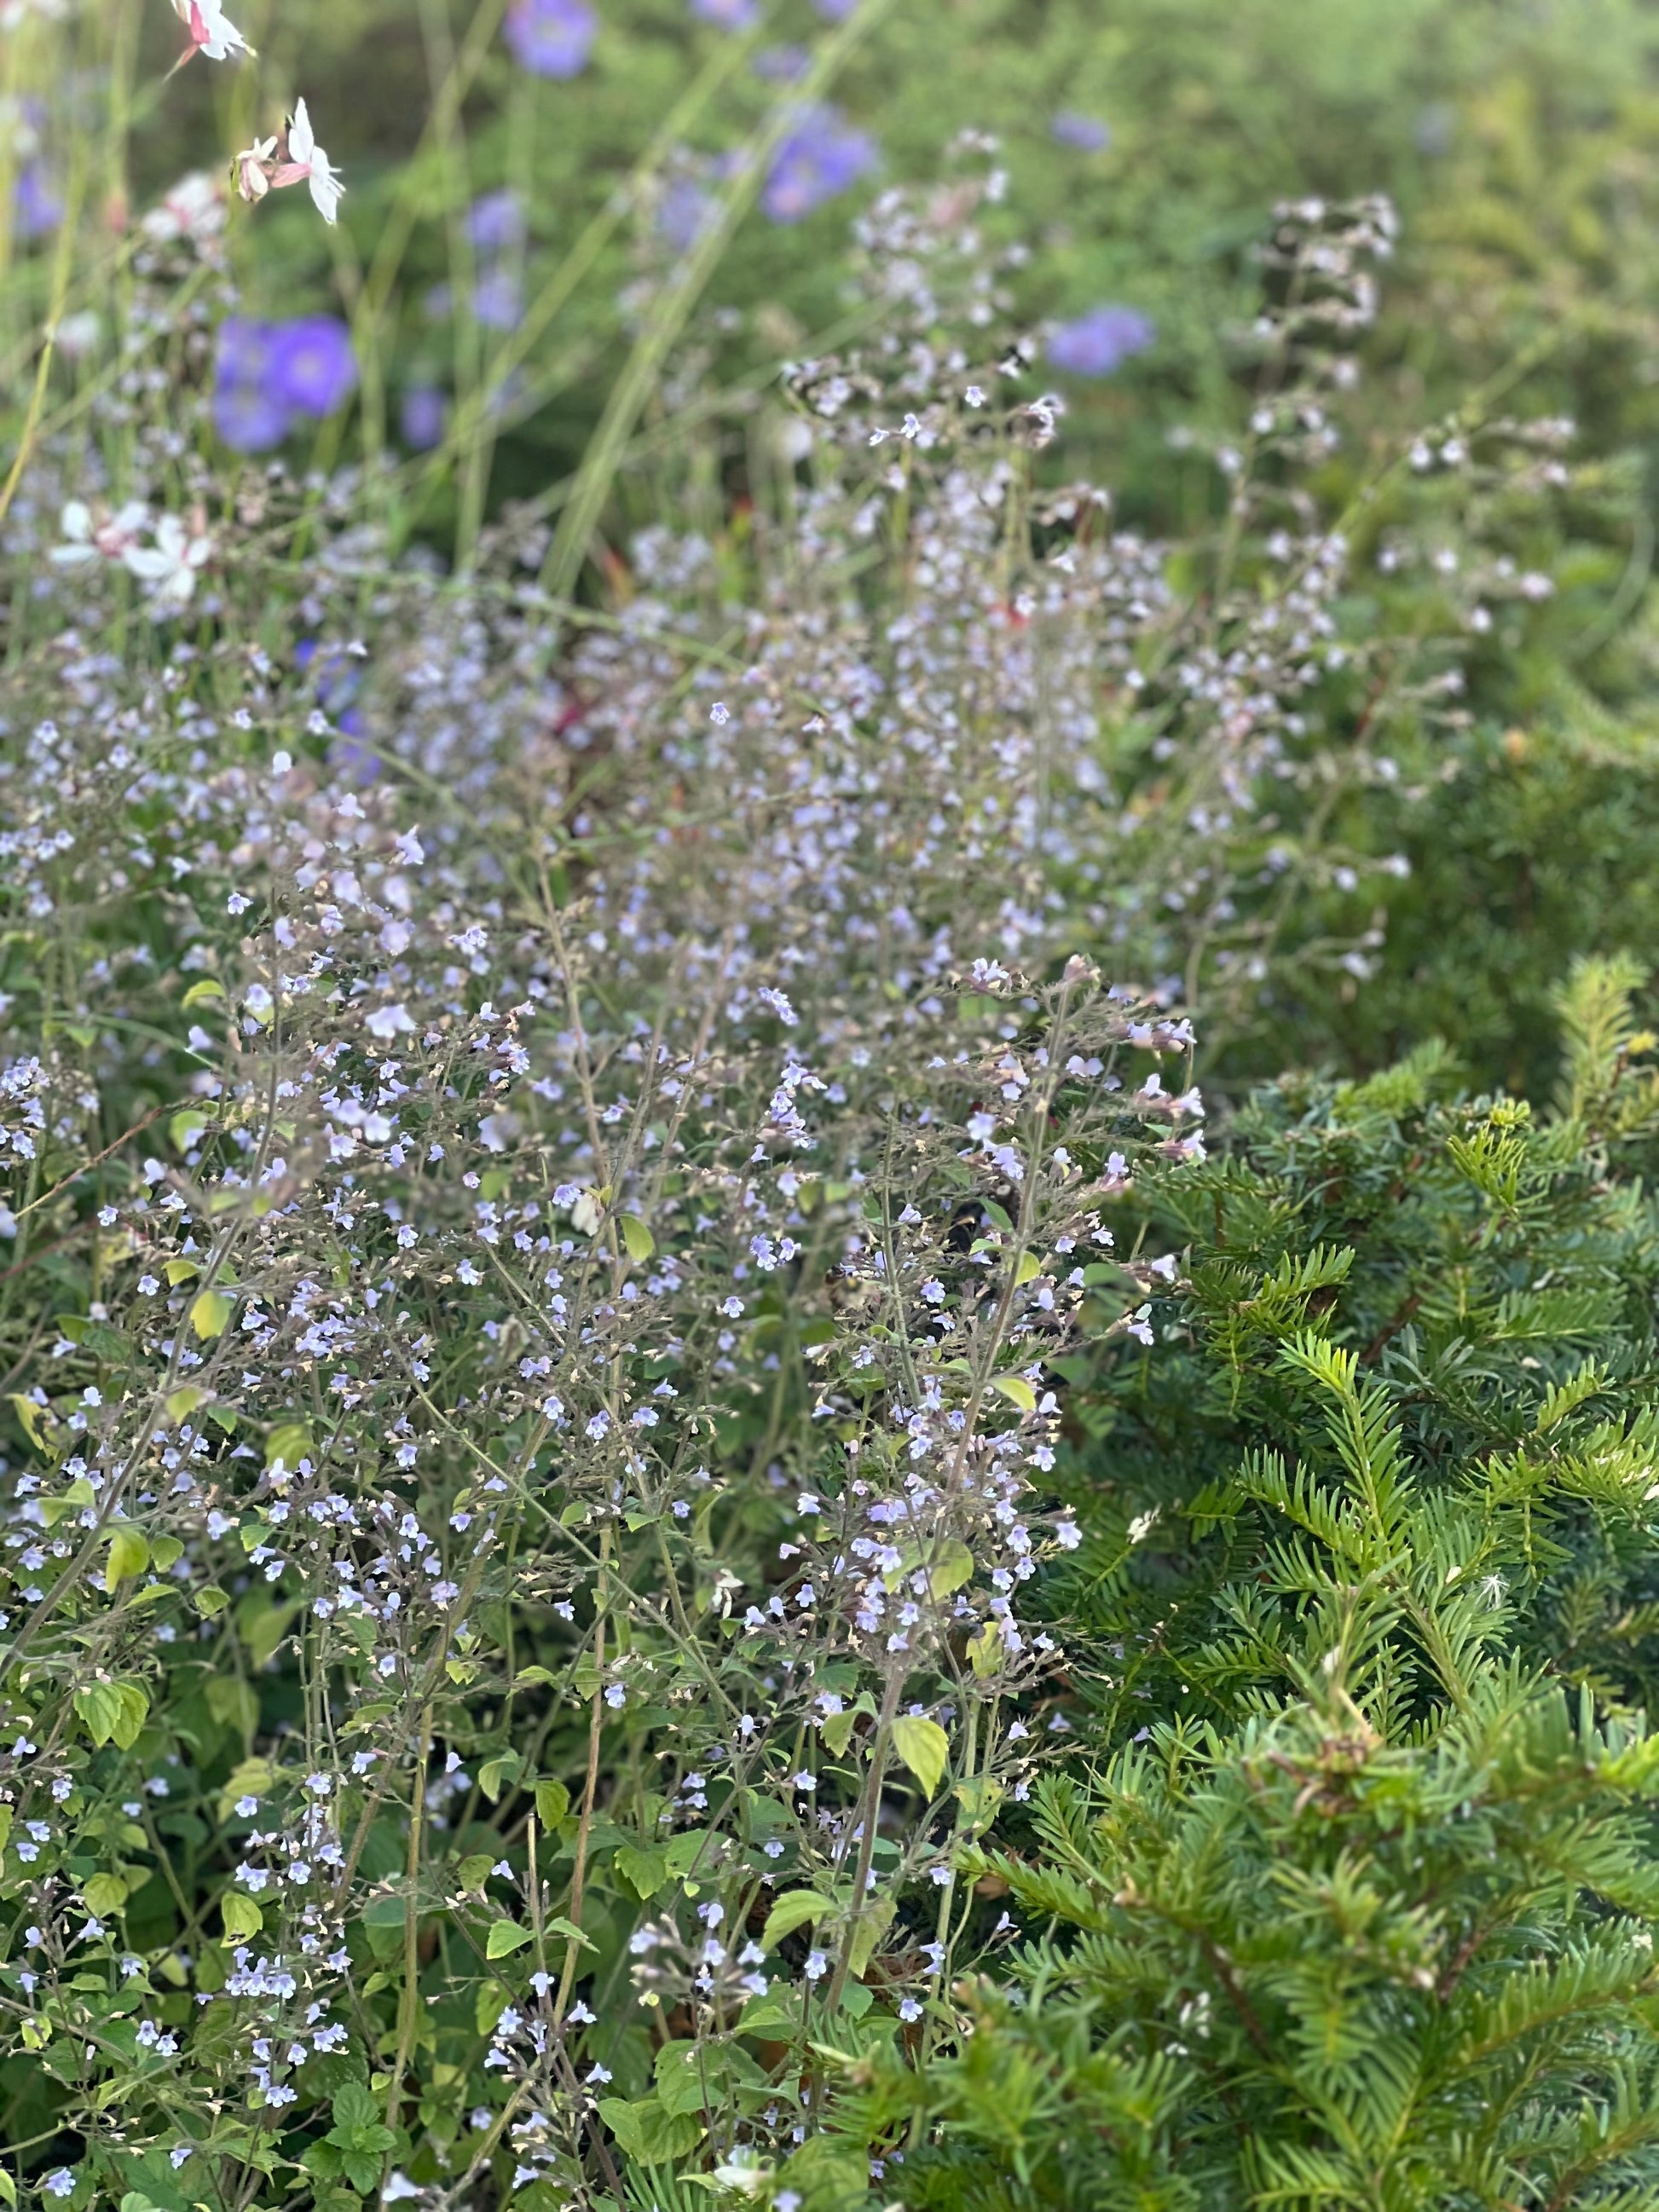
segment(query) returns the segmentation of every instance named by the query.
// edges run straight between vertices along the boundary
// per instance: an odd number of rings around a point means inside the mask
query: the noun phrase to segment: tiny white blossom
[[[198,573],[211,556],[212,545],[204,531],[198,527],[187,532],[184,523],[178,516],[165,514],[156,523],[153,547],[127,546],[121,556],[125,566],[137,577],[155,586],[156,600],[162,610],[187,604],[194,591]]]

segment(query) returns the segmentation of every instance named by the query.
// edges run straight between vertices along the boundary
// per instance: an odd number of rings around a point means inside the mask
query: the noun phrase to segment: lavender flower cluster
[[[17,1926],[0,1978],[10,2053],[50,2062],[55,2105],[39,2186],[78,2209],[101,2191],[166,2208],[211,2169],[248,2202],[278,2172],[337,2212],[366,2195],[447,2208],[489,2191],[538,2211],[633,2201],[665,2168],[789,2212],[887,2198],[908,2142],[848,2134],[836,2069],[964,2039],[961,1976],[1023,1932],[975,1871],[1075,1719],[1043,1576],[1078,1540],[1056,1495],[1073,1361],[1155,1352],[1149,1296],[1181,1263],[1122,1233],[1142,1163],[1202,1159],[1206,1103],[1192,1066],[1205,1022],[1246,1015],[1298,882],[1389,865],[1297,836],[1328,792],[1384,778],[1391,716],[1437,711],[1452,645],[1383,656],[1342,629],[1355,553],[1304,487],[1337,437],[1346,343],[1387,228],[1379,209],[1285,210],[1272,244],[1318,278],[1260,339],[1273,362],[1245,454],[1212,454],[1245,553],[1196,606],[1097,486],[1040,484],[1065,413],[1008,324],[1008,262],[984,241],[1000,178],[984,147],[937,191],[880,193],[856,234],[878,331],[858,353],[796,362],[753,428],[779,491],[739,547],[662,520],[624,541],[612,600],[573,615],[540,589],[545,523],[504,516],[465,579],[392,556],[362,475],[216,477],[147,403],[142,350],[125,391],[133,478],[79,477],[48,442],[9,521],[10,557],[30,572],[0,697],[10,773],[0,780],[0,1238],[8,1281],[53,1286],[10,1380],[0,1549],[0,1886]],[[354,374],[343,330],[220,322],[211,414],[239,387],[289,419],[343,404]],[[1427,442],[1419,477],[1519,497],[1559,464],[1559,427],[1513,424]],[[154,592],[142,653],[104,648],[136,580]],[[475,210],[480,251],[514,235],[514,208]],[[1363,723],[1346,711],[1353,667],[1377,677]]]

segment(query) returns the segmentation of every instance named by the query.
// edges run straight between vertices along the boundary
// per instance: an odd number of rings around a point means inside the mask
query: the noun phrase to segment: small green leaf
[[[165,1264],[165,1271],[170,1285],[176,1287],[201,1273],[199,1263],[188,1258],[180,1258],[169,1261]]]
[[[127,1882],[118,1875],[106,1871],[89,1877],[82,1887],[82,1897],[88,1912],[101,1919],[120,1911],[125,1905],[129,1893]]]
[[[763,1949],[770,1950],[787,1934],[826,1917],[836,1910],[834,1901],[811,1890],[787,1892],[776,1900],[768,1917],[760,1939]]]
[[[927,1571],[930,1593],[936,1601],[948,1596],[971,1579],[975,1568],[974,1556],[967,1545],[957,1539],[947,1539],[938,1546],[936,1553]]]
[[[930,1798],[936,1795],[949,1759],[949,1739],[938,1723],[925,1717],[903,1716],[894,1721],[891,1732],[892,1746],[902,1761],[917,1778]]]
[[[629,1255],[636,1261],[643,1262],[653,1255],[656,1249],[653,1237],[646,1224],[637,1217],[630,1214],[620,1216],[620,1224],[623,1242]]]
[[[615,1868],[641,1900],[648,1899],[669,1879],[666,1862],[661,1852],[624,1844],[617,1849],[613,1861]]]
[[[1042,1272],[1042,1261],[1036,1253],[1028,1250],[1021,1257],[1015,1273],[1016,1286],[1022,1286],[1034,1279]]]
[[[486,1945],[486,1958],[492,1960],[508,1956],[533,1941],[531,1929],[504,1917],[493,1923],[489,1931]]]
[[[193,1301],[190,1310],[190,1321],[198,1336],[204,1340],[215,1338],[223,1333],[234,1311],[234,1301],[218,1291],[208,1291],[201,1293]]]
[[[569,1794],[565,1784],[556,1779],[544,1778],[536,1782],[534,1794],[538,1818],[544,1828],[553,1829],[567,1814],[569,1805]]]
[[[199,1385],[185,1385],[170,1393],[165,1402],[168,1419],[175,1425],[183,1422],[201,1407],[210,1401],[213,1394],[210,1389]]]
[[[856,1716],[853,1710],[848,1709],[827,1717],[823,1723],[822,1733],[824,1742],[834,1756],[840,1758],[845,1754],[851,1735]]]
[[[688,2157],[702,2139],[705,2130],[695,2115],[667,2113],[658,2098],[652,2096],[631,2102],[617,2097],[599,2100],[598,2111],[629,2159],[646,2166],[670,2164]]]
[[[896,1899],[889,1897],[869,1899],[853,1931],[849,1951],[849,1968],[854,1976],[862,1978],[878,1947],[896,1918]]]
[[[992,1378],[992,1387],[1024,1411],[1032,1412],[1036,1410],[1036,1398],[1031,1385],[1023,1376],[1017,1374],[1006,1374]]]
[[[231,1942],[243,1942],[258,1936],[263,1929],[263,1916],[260,1907],[254,1899],[238,1892],[226,1891],[221,1898],[221,1912],[226,1936]]]
[[[463,1891],[482,1891],[495,1862],[489,1852],[470,1854],[460,1861],[456,1870],[458,1884]]]
[[[181,1152],[186,1151],[207,1126],[208,1116],[198,1109],[185,1109],[173,1115],[169,1122],[169,1134],[175,1147]]]
[[[134,1528],[121,1526],[112,1533],[104,1578],[104,1585],[107,1592],[113,1593],[123,1580],[137,1577],[143,1571],[149,1563],[149,1547],[143,1534]]]
[[[41,1430],[42,1419],[52,1418],[46,1410],[22,1393],[10,1393],[9,1398],[19,1421],[33,1445],[45,1454],[49,1449]]]
[[[131,1748],[143,1728],[149,1709],[148,1694],[134,1682],[119,1684],[117,1692],[118,1709],[112,1731],[112,1740],[119,1749]]]
[[[478,1769],[478,1784],[488,1801],[493,1804],[498,1801],[504,1784],[516,1780],[522,1766],[522,1754],[510,1751],[485,1760]]]
[[[226,996],[222,985],[214,977],[204,976],[192,984],[185,994],[181,1001],[182,1007],[187,1009],[213,999],[223,1000]]]
[[[290,1472],[297,1470],[301,1461],[313,1455],[313,1443],[308,1429],[301,1423],[278,1424],[268,1432],[264,1443],[264,1458],[267,1468],[281,1464]]]

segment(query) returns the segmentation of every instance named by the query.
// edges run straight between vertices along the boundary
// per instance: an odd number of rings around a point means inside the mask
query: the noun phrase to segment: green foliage
[[[1654,1286],[1659,1217],[1640,1180],[1659,1120],[1629,1001],[1641,969],[1613,961],[1582,969],[1563,1000],[1565,1072],[1553,1115],[1501,1097],[1464,1100],[1438,1048],[1358,1085],[1287,1080],[1249,1102],[1228,1153],[1176,1182],[1152,1171],[1137,1193],[1146,1231],[1183,1244],[1180,1279],[1152,1305],[1155,1349],[1112,1356],[1078,1397],[1087,1426],[1068,1478],[1085,1535],[1058,1595],[1098,1759],[1038,1785],[1027,1847],[981,1853],[981,1880],[1024,1925],[1001,1985],[963,1986],[972,2039],[922,2073],[878,2062],[847,2097],[846,2124],[913,2128],[917,2203],[1388,2208],[1638,2203],[1659,2185],[1653,1842],[1659,1751],[1644,1717],[1659,1686]]]
[[[1653,1298],[1659,1272],[1659,1215],[1638,1176],[1659,1132],[1659,1103],[1628,1009],[1629,967],[1590,965],[1570,993],[1563,1110],[1546,1116],[1505,1097],[1461,1098],[1451,1062],[1437,1046],[1360,1085],[1286,1079],[1239,1109],[1228,1150],[1180,1182],[1152,1176],[1139,1191],[1153,1234],[1182,1248],[1180,1285],[1152,1309],[1155,1345],[1131,1360],[1121,1352],[1079,1391],[1076,1413],[1093,1439],[1073,1453],[1070,1480],[1086,1534],[1062,1601],[1096,1644],[1130,1635],[1123,1663],[1091,1691],[1109,1730],[1132,1727],[1140,1708],[1232,1723],[1252,1708],[1264,1678],[1281,1691],[1304,1685],[1337,1632],[1320,1593],[1328,1571],[1382,1576],[1406,1618],[1417,1618],[1434,1586],[1443,1635],[1453,1593],[1459,1622],[1451,1646],[1431,1645],[1425,1625],[1367,1690],[1407,1714],[1454,1689],[1462,1654],[1502,1641],[1606,1696],[1645,1701],[1659,1685],[1652,1460],[1659,1426]],[[1430,1516],[1405,1545],[1395,1516],[1407,1509]]]
[[[937,2145],[906,2166],[906,2202],[918,2206],[1119,2208],[1356,2208],[1395,2212],[1456,2206],[1636,2204],[1659,2183],[1659,2053],[1654,2030],[1654,1927],[1659,1911],[1648,1808],[1659,1790],[1659,1744],[1638,1728],[1595,1723],[1590,1701],[1530,1682],[1519,1665],[1482,1661],[1425,1729],[1379,1730],[1343,1686],[1343,1657],[1316,1692],[1228,1732],[1160,1722],[1089,1781],[1044,1784],[1033,1808],[1037,1860],[993,1854],[985,1867],[1033,1931],[1008,1962],[1011,1986],[963,1989],[975,2033],[957,2053],[922,2074],[878,2061],[847,2101],[844,2120],[862,2129],[922,2121]]]

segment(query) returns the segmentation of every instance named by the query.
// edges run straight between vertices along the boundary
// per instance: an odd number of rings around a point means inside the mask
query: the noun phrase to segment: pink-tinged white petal
[[[288,133],[288,155],[290,161],[309,169],[315,143],[306,100],[301,97],[297,100]]]
[[[310,194],[315,205],[325,222],[332,225],[337,221],[338,206],[344,190],[337,172],[333,169],[319,149],[313,153],[309,179]]]

